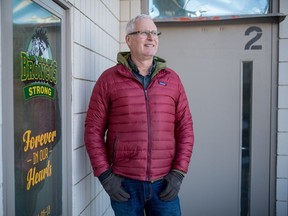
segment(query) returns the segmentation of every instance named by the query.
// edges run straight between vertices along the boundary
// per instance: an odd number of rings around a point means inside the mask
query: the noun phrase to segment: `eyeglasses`
[[[161,32],[153,31],[154,30],[150,31],[137,31],[129,33],[128,35],[133,35],[137,34],[141,37],[144,38],[148,38],[149,34],[150,36],[151,34],[152,38],[157,38],[160,34],[161,36]]]

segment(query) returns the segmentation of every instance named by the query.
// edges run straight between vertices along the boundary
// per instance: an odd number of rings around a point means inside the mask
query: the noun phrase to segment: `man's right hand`
[[[122,183],[123,177],[122,177],[115,175],[111,172],[107,177],[103,179],[99,178],[100,181],[103,187],[110,197],[112,199],[116,201],[121,202],[127,201],[130,197],[130,196],[122,187]]]

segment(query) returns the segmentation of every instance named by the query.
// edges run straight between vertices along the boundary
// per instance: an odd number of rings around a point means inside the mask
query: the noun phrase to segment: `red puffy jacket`
[[[155,72],[148,88],[145,91],[142,85],[134,76],[126,64],[117,64],[117,65],[105,71],[97,81],[92,93],[85,123],[85,132],[84,136],[86,146],[94,172],[94,176],[98,176],[111,167],[114,174],[116,174],[138,180],[147,181],[155,180],[164,177],[172,168],[186,173],[187,172],[193,147],[194,139],[192,120],[186,95],[182,84],[178,75],[172,70],[168,68],[161,69]],[[158,63],[163,65],[163,61]]]

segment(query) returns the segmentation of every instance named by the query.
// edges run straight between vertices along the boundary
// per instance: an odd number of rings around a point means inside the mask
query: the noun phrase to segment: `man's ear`
[[[131,43],[130,40],[131,42],[131,37],[127,35],[126,34],[125,38],[126,43],[129,47]]]

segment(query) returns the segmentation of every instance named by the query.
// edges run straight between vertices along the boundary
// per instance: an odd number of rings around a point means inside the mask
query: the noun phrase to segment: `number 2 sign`
[[[254,26],[252,26],[248,28],[245,32],[245,36],[249,36],[251,33],[256,32],[256,35],[251,39],[247,42],[244,49],[247,50],[262,50],[262,45],[259,45],[255,44],[262,36],[262,29],[260,27]]]

